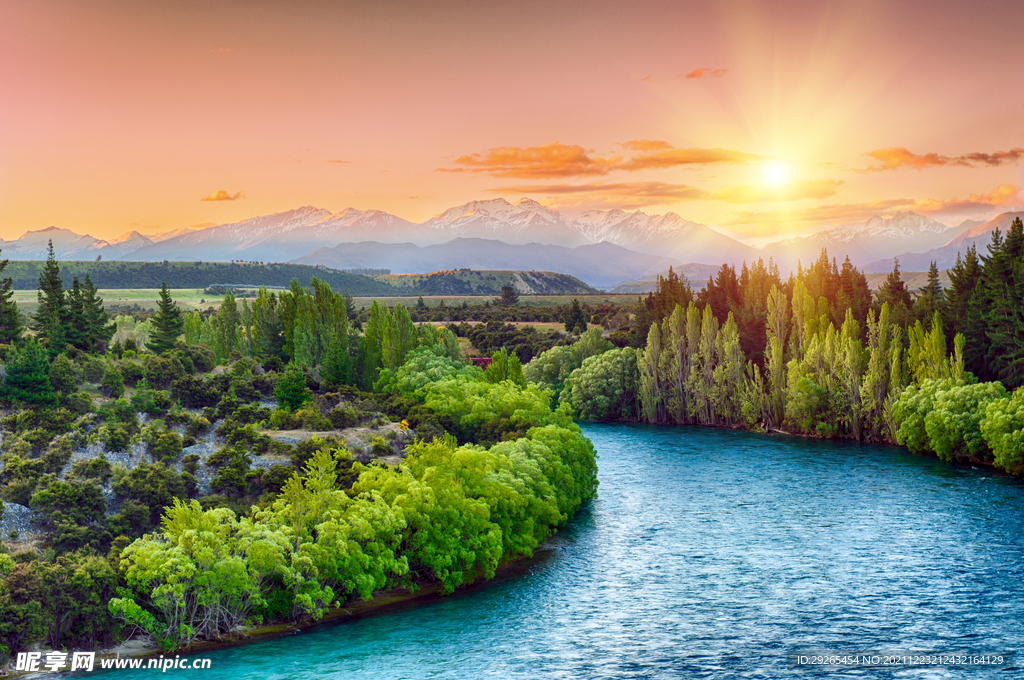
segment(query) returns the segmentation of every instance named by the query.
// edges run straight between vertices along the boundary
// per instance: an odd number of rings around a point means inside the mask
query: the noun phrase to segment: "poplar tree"
[[[163,282],[158,301],[158,309],[153,318],[153,329],[146,347],[157,354],[172,350],[178,337],[183,334],[184,324],[180,309],[176,303],[171,297],[170,292],[165,282]]]

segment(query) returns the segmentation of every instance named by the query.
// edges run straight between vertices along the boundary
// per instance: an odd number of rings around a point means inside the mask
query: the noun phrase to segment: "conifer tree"
[[[86,337],[86,347],[89,351],[98,352],[104,351],[115,330],[104,308],[103,300],[99,295],[96,287],[87,272],[82,289],[83,309]]]
[[[54,356],[63,351],[65,343],[64,323],[67,316],[67,308],[65,294],[60,274],[60,269],[55,257],[52,241],[48,245],[48,257],[40,274],[37,295],[39,305],[34,317],[34,326],[38,338],[46,343],[50,353]]]
[[[568,311],[564,319],[564,324],[566,332],[573,333],[581,333],[585,331],[587,327],[586,317],[578,299],[574,298]]]
[[[944,302],[944,291],[940,281],[938,268],[936,262],[932,261],[929,268],[927,283],[921,290],[914,304],[914,316],[925,325],[926,330],[930,330],[933,317],[936,312],[940,313]]]
[[[77,276],[73,278],[72,288],[67,291],[66,300],[66,314],[64,322],[64,342],[78,349],[88,349],[88,335],[86,325],[83,291]]]
[[[13,281],[11,277],[7,277],[0,280],[0,344],[10,344],[20,336],[22,328],[21,319],[17,304],[13,299]],[[5,259],[0,262],[0,275],[6,268],[9,261]]]
[[[53,391],[49,378],[50,366],[46,350],[32,338],[21,348],[12,348],[6,363],[4,381],[0,388],[0,400],[21,403],[34,406],[55,407],[59,401]]]
[[[165,282],[163,282],[158,301],[158,309],[153,318],[153,329],[146,347],[157,354],[171,350],[178,338],[183,332],[184,325],[179,307],[171,297],[169,290]]]
[[[881,305],[888,303],[893,322],[901,326],[906,326],[910,319],[910,311],[912,304],[912,298],[910,293],[901,277],[898,259],[894,259],[894,270],[890,272],[881,288],[877,291],[877,302],[880,310]]]

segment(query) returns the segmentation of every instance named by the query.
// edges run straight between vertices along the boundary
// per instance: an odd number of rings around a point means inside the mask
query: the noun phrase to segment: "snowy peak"
[[[898,212],[892,217],[887,219],[879,216],[875,216],[869,219],[862,228],[864,231],[880,237],[897,238],[901,236],[925,233],[941,233],[951,229],[947,225],[912,212]]]

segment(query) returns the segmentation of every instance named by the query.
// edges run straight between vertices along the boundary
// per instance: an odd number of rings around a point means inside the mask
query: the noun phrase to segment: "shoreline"
[[[441,594],[439,585],[435,584],[424,586],[413,591],[403,587],[377,593],[369,600],[356,600],[344,606],[330,609],[318,620],[283,622],[254,626],[237,633],[232,633],[216,640],[205,640],[172,650],[172,654],[195,657],[208,653],[244,646],[296,634],[314,632],[346,623],[414,608],[449,598],[468,595],[523,575],[533,567],[551,557],[556,552],[551,542],[557,535],[557,531],[543,544],[533,551],[532,555],[509,560],[498,565],[493,578],[487,579],[481,578],[448,594]],[[97,665],[100,658],[149,658],[169,653],[158,648],[129,645],[133,640],[129,639],[112,648],[97,652]],[[27,672],[12,672],[8,677],[25,677]],[[118,651],[127,645],[136,648]]]

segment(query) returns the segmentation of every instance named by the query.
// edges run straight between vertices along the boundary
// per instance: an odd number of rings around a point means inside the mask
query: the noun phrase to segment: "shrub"
[[[105,444],[106,450],[111,452],[122,451],[127,451],[130,445],[131,435],[123,425],[118,424],[116,425],[106,425],[100,428],[99,436],[101,441]]]
[[[359,414],[355,409],[348,405],[344,405],[330,411],[327,416],[334,429],[344,429],[358,426],[360,419]]]
[[[106,396],[114,398],[120,398],[124,393],[125,388],[122,373],[117,367],[111,366],[104,373],[100,387],[100,392]]]
[[[171,383],[174,380],[185,376],[186,373],[179,360],[175,366],[175,361],[170,358],[162,356],[147,356],[144,362],[145,375],[147,380],[150,385],[159,389],[166,389]]]
[[[271,428],[277,430],[287,430],[298,429],[301,425],[301,421],[296,414],[282,408],[272,410],[269,421]]]
[[[316,431],[330,430],[332,426],[330,421],[321,414],[319,409],[312,403],[297,411],[295,415],[299,420],[303,428]]]
[[[201,461],[201,457],[197,454],[186,454],[182,459],[182,471],[193,475],[197,474],[200,461]]]
[[[139,363],[129,360],[122,360],[119,367],[125,385],[133,387],[141,380],[146,377],[146,373],[144,367]]]
[[[301,368],[294,363],[290,363],[283,374],[278,377],[275,387],[275,395],[281,406],[293,411],[297,410],[312,397],[306,383],[306,378]]]
[[[65,396],[74,393],[78,387],[78,379],[76,373],[75,367],[69,358],[64,353],[55,358],[50,367],[49,374],[49,381],[52,388],[58,395]]]
[[[90,459],[81,459],[74,462],[68,476],[71,478],[82,480],[95,480],[102,484],[109,480],[112,476],[112,466],[102,453],[98,456]]]
[[[173,432],[165,430],[160,431],[148,430],[146,440],[147,441],[149,453],[154,462],[169,462],[174,460],[182,453],[183,445],[182,437]]]
[[[200,408],[217,405],[221,398],[221,393],[213,383],[198,376],[186,376],[173,382],[171,386],[171,396],[177,401],[187,408]]]
[[[391,444],[382,437],[371,437],[371,450],[375,456],[391,455],[395,454],[395,451]]]
[[[109,365],[109,362],[97,356],[89,356],[81,363],[83,376],[84,380],[90,383],[99,383],[102,379]]]
[[[191,359],[193,363],[195,371],[202,373],[207,373],[213,369],[216,365],[216,356],[213,350],[209,346],[200,344],[189,345],[185,351]]]
[[[90,395],[85,392],[77,392],[60,398],[60,405],[73,413],[79,415],[84,415],[90,413],[94,410],[94,404]]]

